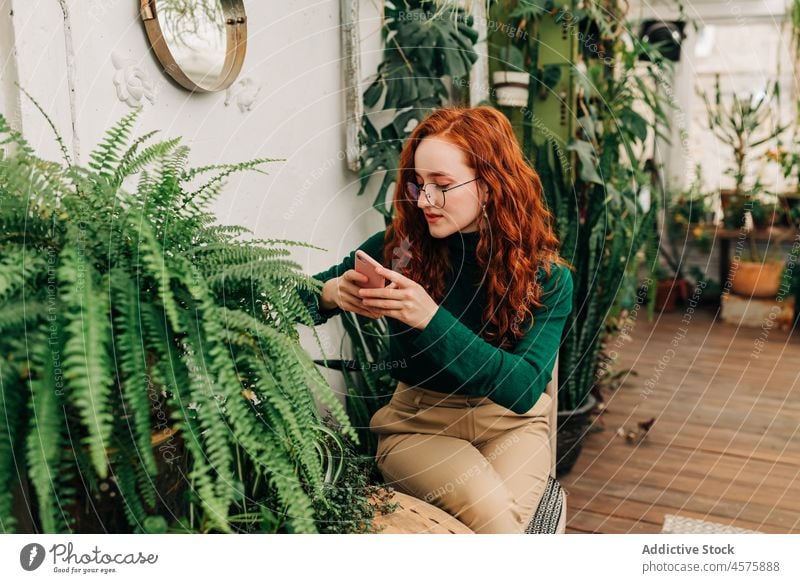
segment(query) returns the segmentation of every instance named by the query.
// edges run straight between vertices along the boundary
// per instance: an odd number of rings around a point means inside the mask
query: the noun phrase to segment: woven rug
[[[688,517],[666,514],[662,528],[661,533],[668,534],[751,534],[749,533],[764,534],[759,531],[745,529]]]

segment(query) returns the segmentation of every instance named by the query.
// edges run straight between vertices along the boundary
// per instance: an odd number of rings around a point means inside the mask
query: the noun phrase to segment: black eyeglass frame
[[[447,188],[440,188],[443,198],[443,202],[441,207],[436,205],[431,201],[430,196],[425,187],[429,184],[439,186],[434,183],[427,183],[420,186],[413,182],[407,182],[406,185],[407,194],[412,197],[412,200],[416,203],[419,198],[418,194],[415,198],[408,190],[408,185],[413,185],[425,194],[427,200],[433,207],[443,209],[446,204],[446,197],[445,193],[451,190],[478,180],[481,177],[476,177],[470,180]]]

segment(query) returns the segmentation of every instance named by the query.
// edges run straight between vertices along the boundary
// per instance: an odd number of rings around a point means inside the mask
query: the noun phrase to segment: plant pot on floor
[[[657,288],[655,304],[655,309],[661,312],[670,312],[674,310],[676,306],[676,301],[679,297],[685,303],[688,298],[688,281],[682,278],[676,279],[670,279],[659,280]]]
[[[570,472],[579,457],[582,447],[582,441],[586,434],[590,421],[590,415],[597,403],[597,399],[590,392],[584,405],[576,409],[557,412],[557,444],[556,477],[560,477]]]
[[[734,293],[750,297],[767,297],[774,298],[777,294],[780,286],[782,273],[785,265],[785,260],[760,262],[737,260],[731,261],[730,269],[733,274],[731,284],[731,289]]]

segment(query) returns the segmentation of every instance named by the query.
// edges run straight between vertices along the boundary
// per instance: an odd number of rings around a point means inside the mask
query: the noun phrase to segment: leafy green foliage
[[[335,426],[329,433],[329,439],[323,442],[323,446],[338,450],[330,455],[341,460],[339,475],[326,486],[326,495],[317,501],[317,514],[320,518],[320,532],[333,534],[340,533],[373,533],[377,531],[373,521],[376,514],[382,514],[393,511],[395,505],[388,503],[392,490],[392,486],[384,487],[373,484],[371,471],[374,464],[372,456],[359,454],[351,440],[340,436],[340,432],[336,429],[334,420],[327,418],[325,422]]]
[[[657,265],[657,221],[659,202],[655,195],[646,213],[639,203],[639,190],[651,180],[642,154],[649,132],[665,138],[661,130],[666,127],[665,101],[653,87],[665,76],[661,62],[640,63],[639,56],[653,49],[643,41],[632,47],[616,40],[618,26],[609,26],[615,15],[594,11],[575,15],[577,20],[587,18],[596,24],[605,59],[596,55],[585,61],[586,74],[576,75],[577,107],[577,131],[564,148],[576,163],[575,176],[568,175],[562,162],[563,152],[556,141],[546,139],[540,147],[531,132],[524,135],[523,146],[540,174],[548,204],[555,214],[562,252],[575,267],[574,309],[567,325],[559,356],[559,409],[571,410],[582,406],[595,385],[603,343],[614,332],[606,323],[621,320],[617,314],[630,303],[631,281],[635,282],[643,259],[651,273]],[[649,120],[639,113],[644,103]]]
[[[377,450],[377,435],[369,429],[369,421],[377,410],[388,402],[398,382],[392,377],[388,369],[376,366],[374,364],[389,361],[389,334],[388,325],[385,318],[377,319],[366,318],[355,313],[344,311],[341,316],[344,329],[351,342],[353,359],[360,370],[356,371],[343,370],[344,378],[347,394],[347,411],[358,430],[361,441],[358,451],[363,454],[373,456]],[[373,476],[376,481],[383,479],[376,467],[372,467]]]
[[[331,434],[320,418],[317,403],[324,405],[351,439],[359,440],[344,409],[299,343],[296,322],[312,323],[298,292],[314,286],[282,245],[310,246],[301,242],[252,238],[244,228],[218,225],[208,207],[232,173],[258,171],[270,158],[189,169],[189,151],[177,138],[150,144],[154,131],[129,142],[139,109],[120,119],[91,154],[86,168],[73,164],[64,148],[64,164],[41,160],[0,114],[0,413],[5,423],[0,435],[0,531],[13,532],[17,526],[12,493],[26,468],[36,504],[31,510],[37,527],[46,532],[73,532],[88,528],[81,507],[102,507],[111,494],[123,502],[124,523],[94,527],[137,532],[224,532],[281,529],[291,532],[317,532],[319,504],[331,511],[338,502],[324,498],[342,462],[325,446]],[[164,493],[177,491],[174,505],[167,508]],[[121,187],[134,179],[134,194]]]
[[[432,0],[399,0],[384,4],[384,25],[382,32],[384,43],[383,59],[378,68],[377,76],[363,94],[364,105],[368,110],[376,108],[383,98],[382,111],[394,111],[394,117],[379,130],[368,115],[363,116],[360,141],[365,146],[361,156],[359,196],[363,194],[374,175],[383,173],[383,179],[373,206],[388,219],[393,211],[388,204],[403,143],[413,128],[412,122],[419,122],[432,110],[449,102],[450,94],[444,80],[445,76],[455,79],[466,78],[477,56],[473,46],[479,34],[472,27],[473,17],[454,5],[437,6]]]

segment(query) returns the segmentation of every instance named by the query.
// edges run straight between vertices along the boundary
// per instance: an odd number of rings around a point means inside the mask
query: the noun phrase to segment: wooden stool
[[[475,534],[472,530],[450,514],[439,508],[407,494],[393,490],[392,495],[387,502],[398,505],[394,511],[384,515],[376,514],[372,520],[377,534]],[[388,494],[386,489],[382,489],[384,497]],[[378,498],[373,494],[373,504]]]

